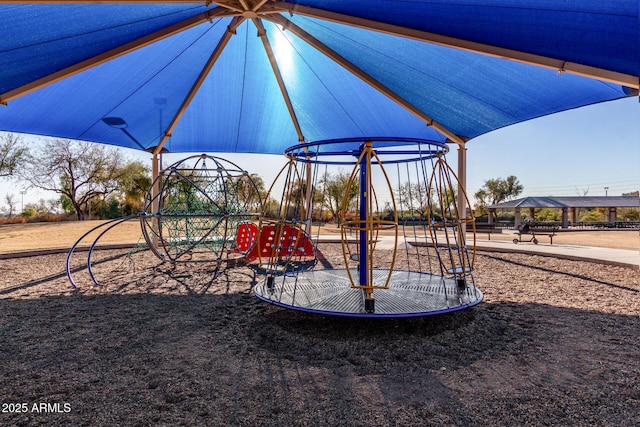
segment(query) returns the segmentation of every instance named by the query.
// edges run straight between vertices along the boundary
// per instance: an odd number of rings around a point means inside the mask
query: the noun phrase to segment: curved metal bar
[[[296,161],[300,163],[314,164],[331,165],[344,165],[351,166],[355,163],[351,160],[336,161],[322,160],[311,160],[299,158]],[[424,157],[416,156],[417,157],[398,159],[393,159],[385,160],[384,164],[394,164],[411,163],[420,161],[424,160]],[[372,160],[371,165],[378,165],[378,162]],[[435,153],[433,157],[438,157]]]
[[[140,217],[140,221],[141,229],[143,236],[147,244],[151,249],[154,254],[160,259],[164,261],[164,257],[157,249],[153,243],[153,240],[148,231],[147,228],[153,229],[153,223],[148,228],[145,224],[146,218],[153,218],[158,217],[161,215],[153,214],[147,214]],[[153,233],[160,239],[161,238],[160,233]]]
[[[328,151],[321,152],[323,147],[331,145],[352,144],[361,144],[368,141],[373,143],[378,142],[385,142],[390,143],[387,145],[375,147],[379,155],[414,156],[418,157],[385,160],[386,164],[409,162],[431,157],[437,157],[448,153],[449,147],[444,143],[436,141],[413,138],[371,137],[362,137],[360,138],[344,138],[304,143],[295,145],[290,147],[285,150],[285,155],[290,158],[295,158],[299,161],[304,163],[353,164],[353,160],[349,161],[329,161],[318,159],[318,157],[343,156],[348,156],[359,157],[360,149],[355,147],[342,150],[338,148]],[[399,149],[393,147],[408,146],[416,146],[420,147],[416,149]],[[421,147],[425,145],[435,148],[431,150],[427,150]],[[311,155],[316,157],[309,157]]]
[[[99,285],[93,273],[91,263],[91,257],[94,249],[97,243],[102,236],[115,227],[129,220],[134,219],[144,214],[137,214],[132,216],[124,217],[114,220],[115,223],[112,224],[100,233],[96,238],[93,244],[90,246],[87,261],[87,266],[88,272],[91,278],[95,285]]]
[[[91,229],[82,235],[72,246],[69,251],[67,255],[66,261],[66,265],[65,265],[67,276],[73,288],[76,289],[77,287],[71,275],[70,266],[70,260],[76,248],[85,237],[97,230],[114,222],[120,221],[124,218],[129,219],[136,218],[140,215],[138,214],[125,217],[117,218],[104,223],[97,226]]]
[[[397,137],[372,136],[368,137],[354,137],[340,138],[316,141],[299,144],[290,147],[285,151],[306,147],[325,145],[346,143],[348,142],[361,144],[368,141],[375,142],[394,142],[415,144],[420,143],[439,145],[443,147],[447,147],[446,143],[427,139],[406,137]]]

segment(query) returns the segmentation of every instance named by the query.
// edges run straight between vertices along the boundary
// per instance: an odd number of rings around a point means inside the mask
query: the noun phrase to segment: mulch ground
[[[631,269],[530,255],[479,253],[474,280],[486,298],[475,308],[440,316],[396,320],[346,319],[301,313],[272,306],[257,299],[250,290],[262,277],[251,265],[163,264],[148,252],[100,251],[94,267],[100,286],[92,286],[83,269],[74,273],[78,289],[73,291],[64,271],[65,254],[0,260],[0,425],[33,426],[165,426],[394,426],[637,425],[640,406],[640,272]],[[320,245],[328,263],[339,267],[338,245]],[[80,253],[72,268],[87,260]]]

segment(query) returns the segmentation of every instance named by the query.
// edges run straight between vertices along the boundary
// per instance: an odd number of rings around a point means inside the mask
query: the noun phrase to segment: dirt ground
[[[262,277],[253,265],[181,264],[175,267],[160,262],[148,252],[100,251],[94,266],[100,286],[92,286],[81,266],[87,259],[81,253],[71,264],[78,289],[73,290],[64,273],[65,254],[0,260],[0,425],[31,426],[345,426],[576,426],[637,426],[640,409],[640,273],[636,270],[531,255],[479,253],[475,270],[475,283],[484,293],[484,302],[470,309],[445,315],[403,320],[352,319],[306,314],[273,306],[257,299],[250,290]],[[326,258],[320,267],[341,266],[339,245],[321,244],[319,249]]]

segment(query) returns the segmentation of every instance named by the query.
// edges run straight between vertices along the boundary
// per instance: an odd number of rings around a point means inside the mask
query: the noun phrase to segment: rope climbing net
[[[158,189],[147,193],[144,211],[146,215],[141,218],[143,233],[147,243],[157,256],[166,261],[175,262],[187,260],[192,261],[218,261],[245,256],[255,242],[248,243],[244,240],[255,238],[250,232],[250,221],[257,220],[262,202],[260,192],[251,176],[235,164],[222,158],[205,155],[200,155],[181,160],[162,171],[152,186]],[[189,160],[196,160],[193,166],[189,165]]]

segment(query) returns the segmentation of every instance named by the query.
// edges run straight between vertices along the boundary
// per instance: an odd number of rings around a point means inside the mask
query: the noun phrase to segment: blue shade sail
[[[626,86],[612,78],[596,79],[505,59],[433,43],[406,34],[396,35],[398,29],[434,33],[463,40],[573,62],[624,78],[638,75],[638,9],[636,1],[564,2],[538,1],[466,1],[458,2],[342,1],[244,2],[259,9],[247,12],[239,2],[186,3],[142,2],[126,4],[0,4],[4,25],[0,30],[0,101],[0,130],[93,141],[148,151],[161,147],[170,152],[234,152],[279,154],[299,142],[371,136],[426,139],[437,141],[465,141],[498,128],[556,112],[637,94],[637,84]],[[198,80],[214,52],[213,67]],[[268,57],[272,54],[278,69],[277,73]]]
[[[606,69],[637,76],[640,70],[639,31],[639,6],[637,0],[463,0],[459,1],[443,0],[419,0],[405,1],[383,0],[294,0],[286,3],[293,3],[291,10],[297,11],[296,6],[300,5],[373,21],[479,43]]]
[[[569,74],[559,74],[555,71],[439,46],[333,23],[295,17],[292,20],[377,80],[423,111],[428,111],[435,121],[446,124],[454,133],[472,138],[497,128],[547,114],[551,111],[560,111],[587,104],[595,98],[606,99],[624,96],[623,87]]]
[[[0,6],[0,13],[3,23],[0,33],[0,92],[4,92],[96,55],[164,28],[205,11],[207,7],[195,5],[138,5],[134,7],[123,5],[79,5],[59,4],[57,5],[44,5]]]

